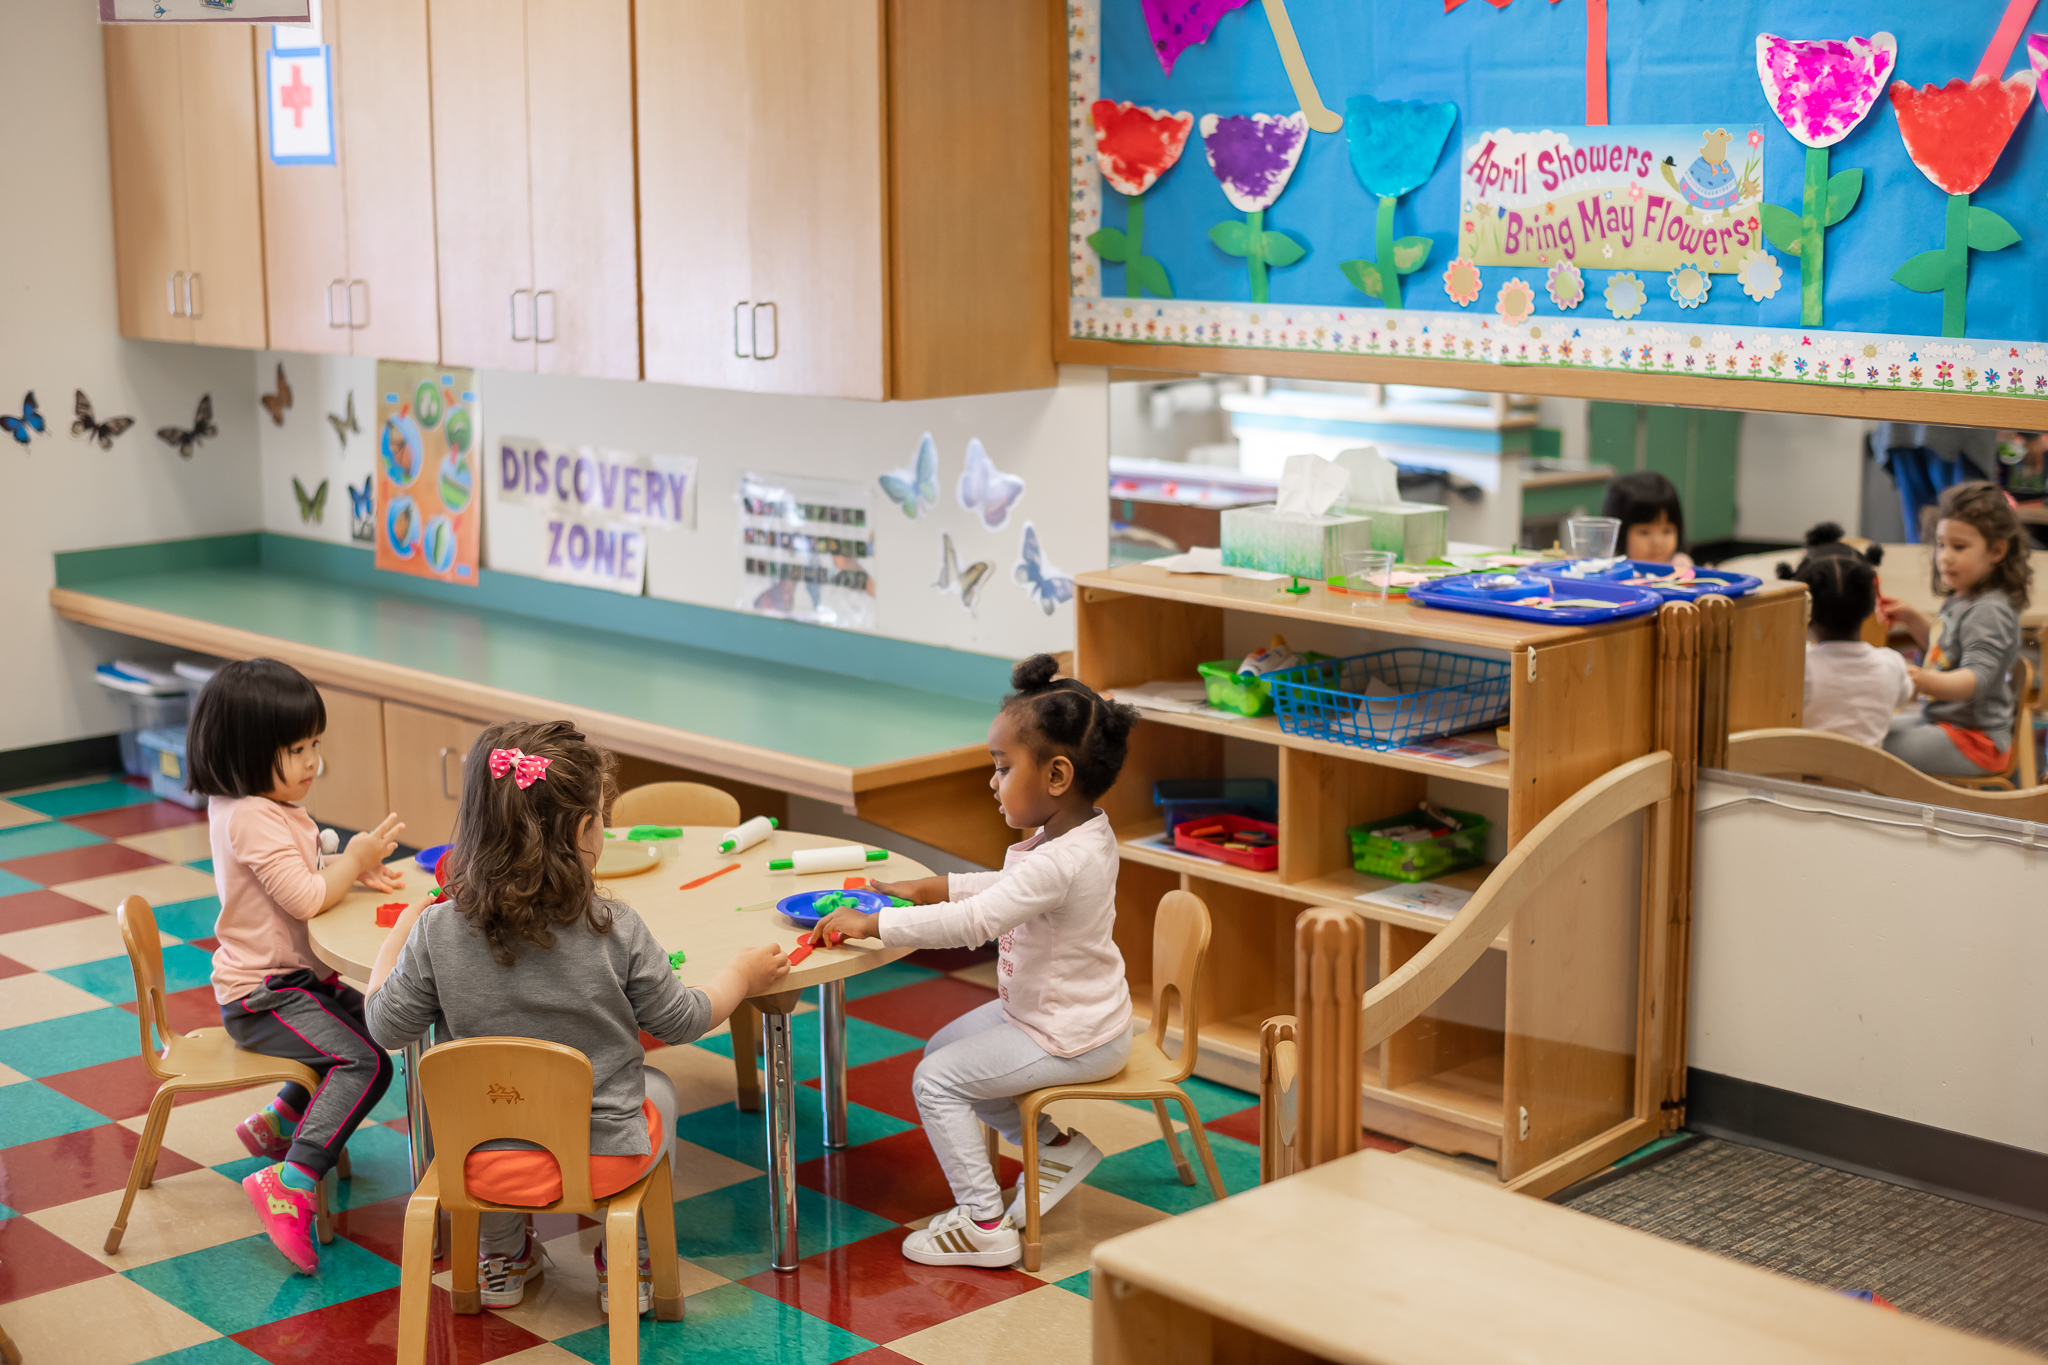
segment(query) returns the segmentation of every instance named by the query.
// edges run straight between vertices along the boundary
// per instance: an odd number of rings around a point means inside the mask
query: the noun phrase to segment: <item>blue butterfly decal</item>
[[[33,392],[29,391],[24,398],[22,415],[18,417],[0,414],[0,427],[12,435],[16,442],[23,445],[30,444],[30,431],[41,432],[46,431],[46,422],[40,411]]]
[[[910,518],[915,519],[922,510],[930,510],[936,507],[940,494],[937,476],[937,453],[933,436],[928,432],[923,435],[912,467],[881,475],[879,481],[884,491]]]
[[[1026,587],[1046,615],[1051,616],[1058,606],[1073,599],[1075,591],[1074,578],[1063,574],[1044,557],[1033,523],[1026,521],[1024,528],[1019,560],[1013,571],[1015,582]]]
[[[373,476],[366,477],[364,485],[360,489],[345,483],[351,502],[351,540],[370,544],[375,538],[375,518],[373,492]]]

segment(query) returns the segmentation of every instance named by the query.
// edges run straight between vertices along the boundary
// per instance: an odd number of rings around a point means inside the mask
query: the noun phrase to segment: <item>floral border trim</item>
[[[1099,94],[1099,0],[1067,0],[1068,123],[1069,171],[1070,177],[1067,249],[1071,291],[1078,298],[1100,298],[1101,280],[1096,255],[1086,238],[1100,226],[1101,180],[1093,146],[1091,109]]]

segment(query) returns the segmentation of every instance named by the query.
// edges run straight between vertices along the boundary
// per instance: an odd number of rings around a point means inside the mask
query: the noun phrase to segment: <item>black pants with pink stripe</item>
[[[344,1144],[390,1086],[394,1069],[391,1059],[370,1037],[364,1018],[364,996],[337,981],[322,982],[306,969],[266,976],[264,984],[242,999],[222,1006],[224,1028],[240,1049],[302,1062],[322,1078],[310,1098],[302,1087],[289,1083],[279,1095],[302,1115],[287,1159],[323,1177],[336,1163]]]

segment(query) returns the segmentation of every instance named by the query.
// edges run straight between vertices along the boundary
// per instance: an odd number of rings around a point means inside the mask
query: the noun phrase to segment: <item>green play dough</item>
[[[687,960],[686,953],[682,950],[675,950],[668,955],[668,961],[672,971],[680,968]]]
[[[678,827],[640,825],[634,827],[626,837],[632,841],[650,841],[680,838],[684,831]]]

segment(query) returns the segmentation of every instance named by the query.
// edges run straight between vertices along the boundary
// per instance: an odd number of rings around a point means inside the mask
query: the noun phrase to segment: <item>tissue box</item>
[[[1281,514],[1275,504],[1223,509],[1221,516],[1222,557],[1224,565],[1321,580],[1343,572],[1343,553],[1374,549],[1374,522],[1369,514],[1334,513],[1321,515]]]
[[[1357,547],[1394,551],[1402,564],[1421,565],[1445,555],[1448,545],[1448,508],[1441,505],[1401,502],[1377,505],[1345,504],[1345,511],[1370,519],[1372,545]]]

